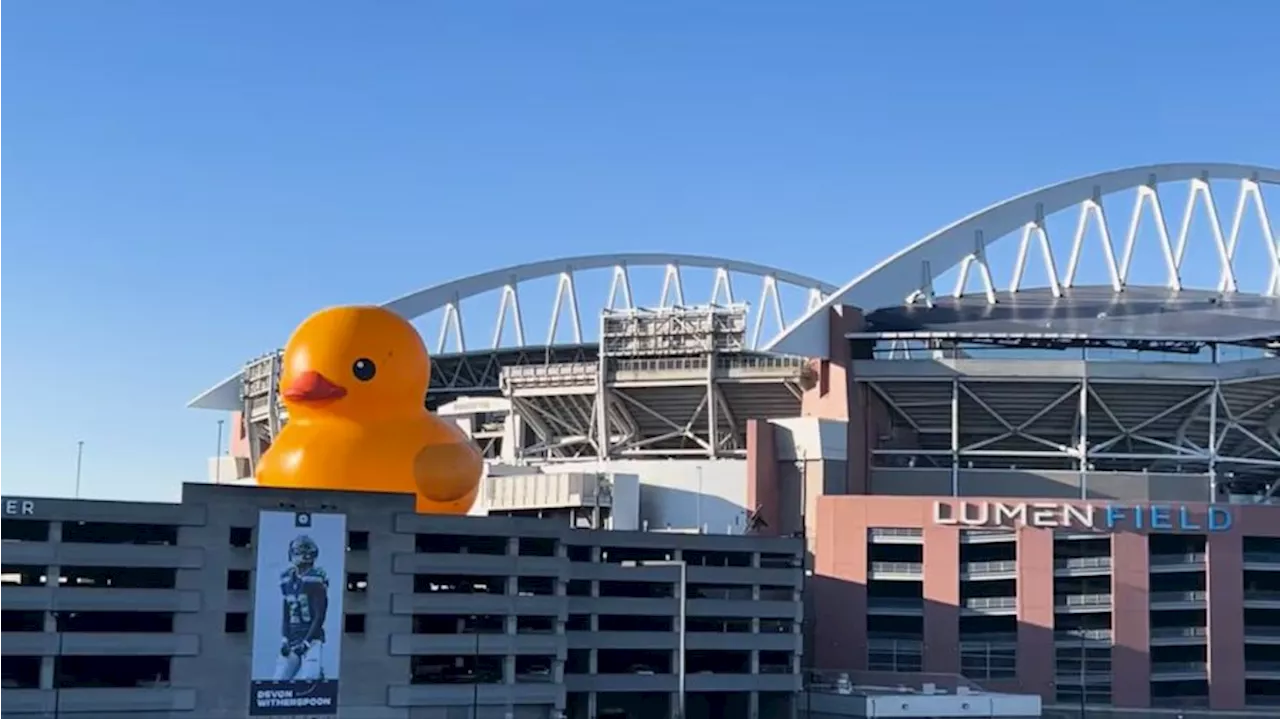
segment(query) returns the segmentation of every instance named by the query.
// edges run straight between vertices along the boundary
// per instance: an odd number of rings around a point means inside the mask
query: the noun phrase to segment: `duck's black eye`
[[[368,381],[374,378],[376,371],[376,367],[372,360],[365,358],[360,358],[353,363],[352,372],[356,379],[363,381]]]

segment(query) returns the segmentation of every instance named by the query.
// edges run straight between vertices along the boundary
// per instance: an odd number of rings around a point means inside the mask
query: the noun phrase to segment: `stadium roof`
[[[922,303],[880,309],[867,315],[867,333],[924,333],[974,337],[1063,335],[1076,339],[1111,339],[1235,343],[1280,339],[1280,298],[1250,294],[1228,294],[1202,290],[1172,290],[1164,287],[1132,286],[1116,294],[1109,285],[1067,288],[1057,297],[1049,288],[1025,289],[1016,293],[1000,292],[994,305],[984,296],[938,297],[931,307]]]
[[[1265,294],[1280,294],[1280,256],[1259,189],[1261,185],[1280,185],[1280,168],[1228,163],[1171,163],[1124,168],[1069,180],[1004,200],[959,220],[923,238],[853,278],[763,348],[767,351],[803,356],[830,356],[828,324],[823,316],[833,307],[844,305],[865,308],[890,306],[929,286],[949,269],[976,261],[984,265],[987,245],[1018,236],[1018,229],[1024,229],[1023,248],[1031,237],[1026,228],[1043,230],[1043,218],[1071,207],[1081,207],[1081,229],[1089,211],[1107,226],[1100,202],[1105,196],[1138,187],[1140,203],[1136,204],[1128,233],[1119,225],[1105,237],[1124,238],[1123,259],[1117,263],[1114,248],[1108,249],[1105,259],[1112,278],[1112,288],[1118,295],[1125,288],[1139,219],[1146,204],[1154,204],[1162,227],[1166,217],[1176,217],[1175,210],[1163,211],[1155,189],[1159,183],[1191,181],[1193,190],[1184,209],[1183,231],[1175,236],[1183,239],[1199,195],[1211,196],[1207,184],[1211,179],[1240,181],[1240,192],[1234,216],[1229,218],[1230,240],[1220,225],[1216,232],[1194,234],[1201,239],[1208,238],[1218,245],[1221,275],[1229,280],[1229,289],[1236,289],[1234,259],[1236,232],[1250,204],[1262,220],[1262,235],[1272,266],[1261,271],[1270,277]],[[1164,257],[1152,257],[1138,262],[1161,262],[1169,271],[1169,288],[1183,289],[1178,267],[1184,248],[1180,240],[1175,244],[1167,227],[1161,240]],[[1064,264],[1067,277],[1073,277],[1079,256],[1074,253]],[[1050,243],[1041,235],[1044,247]]]
[[[710,304],[734,303],[731,274],[759,277],[763,283],[756,314],[763,317],[772,307],[780,331],[785,326],[778,289],[779,284],[802,288],[810,292],[810,304],[816,304],[826,295],[836,291],[837,286],[809,276],[768,265],[720,257],[674,253],[613,253],[568,257],[510,266],[435,285],[386,302],[383,306],[411,320],[437,310],[445,310],[435,355],[446,353],[445,342],[451,331],[459,345],[458,351],[467,352],[462,332],[461,304],[465,299],[496,291],[504,292],[497,310],[494,344],[477,350],[483,353],[497,352],[508,315],[515,321],[516,346],[537,347],[537,340],[526,343],[518,290],[520,284],[543,278],[558,277],[559,281],[548,327],[546,346],[557,345],[556,330],[562,321],[581,334],[582,324],[573,277],[579,272],[600,269],[613,269],[613,281],[606,304],[608,309],[636,306],[628,269],[644,267],[661,267],[665,269],[659,303],[665,306],[685,305],[685,293],[680,268],[698,268],[715,271],[715,281],[710,294]],[[241,383],[243,372],[236,372],[191,401],[188,407],[234,411],[242,408]],[[589,307],[587,316],[594,324],[598,310]],[[757,320],[755,332],[758,340],[763,325]]]

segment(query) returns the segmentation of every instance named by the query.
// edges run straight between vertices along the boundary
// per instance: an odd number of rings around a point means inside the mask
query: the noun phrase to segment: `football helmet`
[[[295,566],[310,566],[318,559],[319,547],[312,538],[304,534],[297,537],[291,541],[288,550],[289,561]]]

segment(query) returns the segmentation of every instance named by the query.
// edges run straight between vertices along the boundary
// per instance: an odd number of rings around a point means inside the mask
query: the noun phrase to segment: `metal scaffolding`
[[[745,305],[709,306],[607,311],[601,314],[600,348],[595,361],[506,368],[502,374],[503,390],[519,420],[518,437],[527,429],[532,437],[515,448],[517,459],[726,456],[744,456],[746,418],[788,416],[799,412],[801,360],[762,355],[747,350],[747,316]]]
[[[1008,365],[1023,365],[1022,376],[1001,375],[1001,360],[956,361],[951,377],[921,377],[905,371],[914,362],[890,362],[872,378],[855,380],[887,409],[888,423],[872,452],[875,466],[950,469],[953,493],[959,493],[959,476],[962,469],[1068,470],[1079,473],[1080,494],[1087,497],[1090,479],[1108,472],[1191,474],[1208,476],[1209,501],[1218,501],[1220,484],[1238,489],[1252,485],[1274,493],[1280,473],[1280,364],[1268,358],[1239,365],[1233,374],[1229,365],[1184,366],[1164,380],[1154,365],[1143,377],[1090,376],[1090,362],[1048,361],[1063,371],[1056,377],[1026,359],[1007,360]],[[985,365],[980,373],[966,372],[966,365]],[[904,367],[901,378],[892,377],[894,364]]]

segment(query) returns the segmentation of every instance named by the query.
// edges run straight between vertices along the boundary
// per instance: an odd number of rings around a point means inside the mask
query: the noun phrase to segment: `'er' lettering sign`
[[[21,516],[34,514],[34,502],[30,500],[5,499],[3,503],[4,511],[4,515],[9,516]]]

